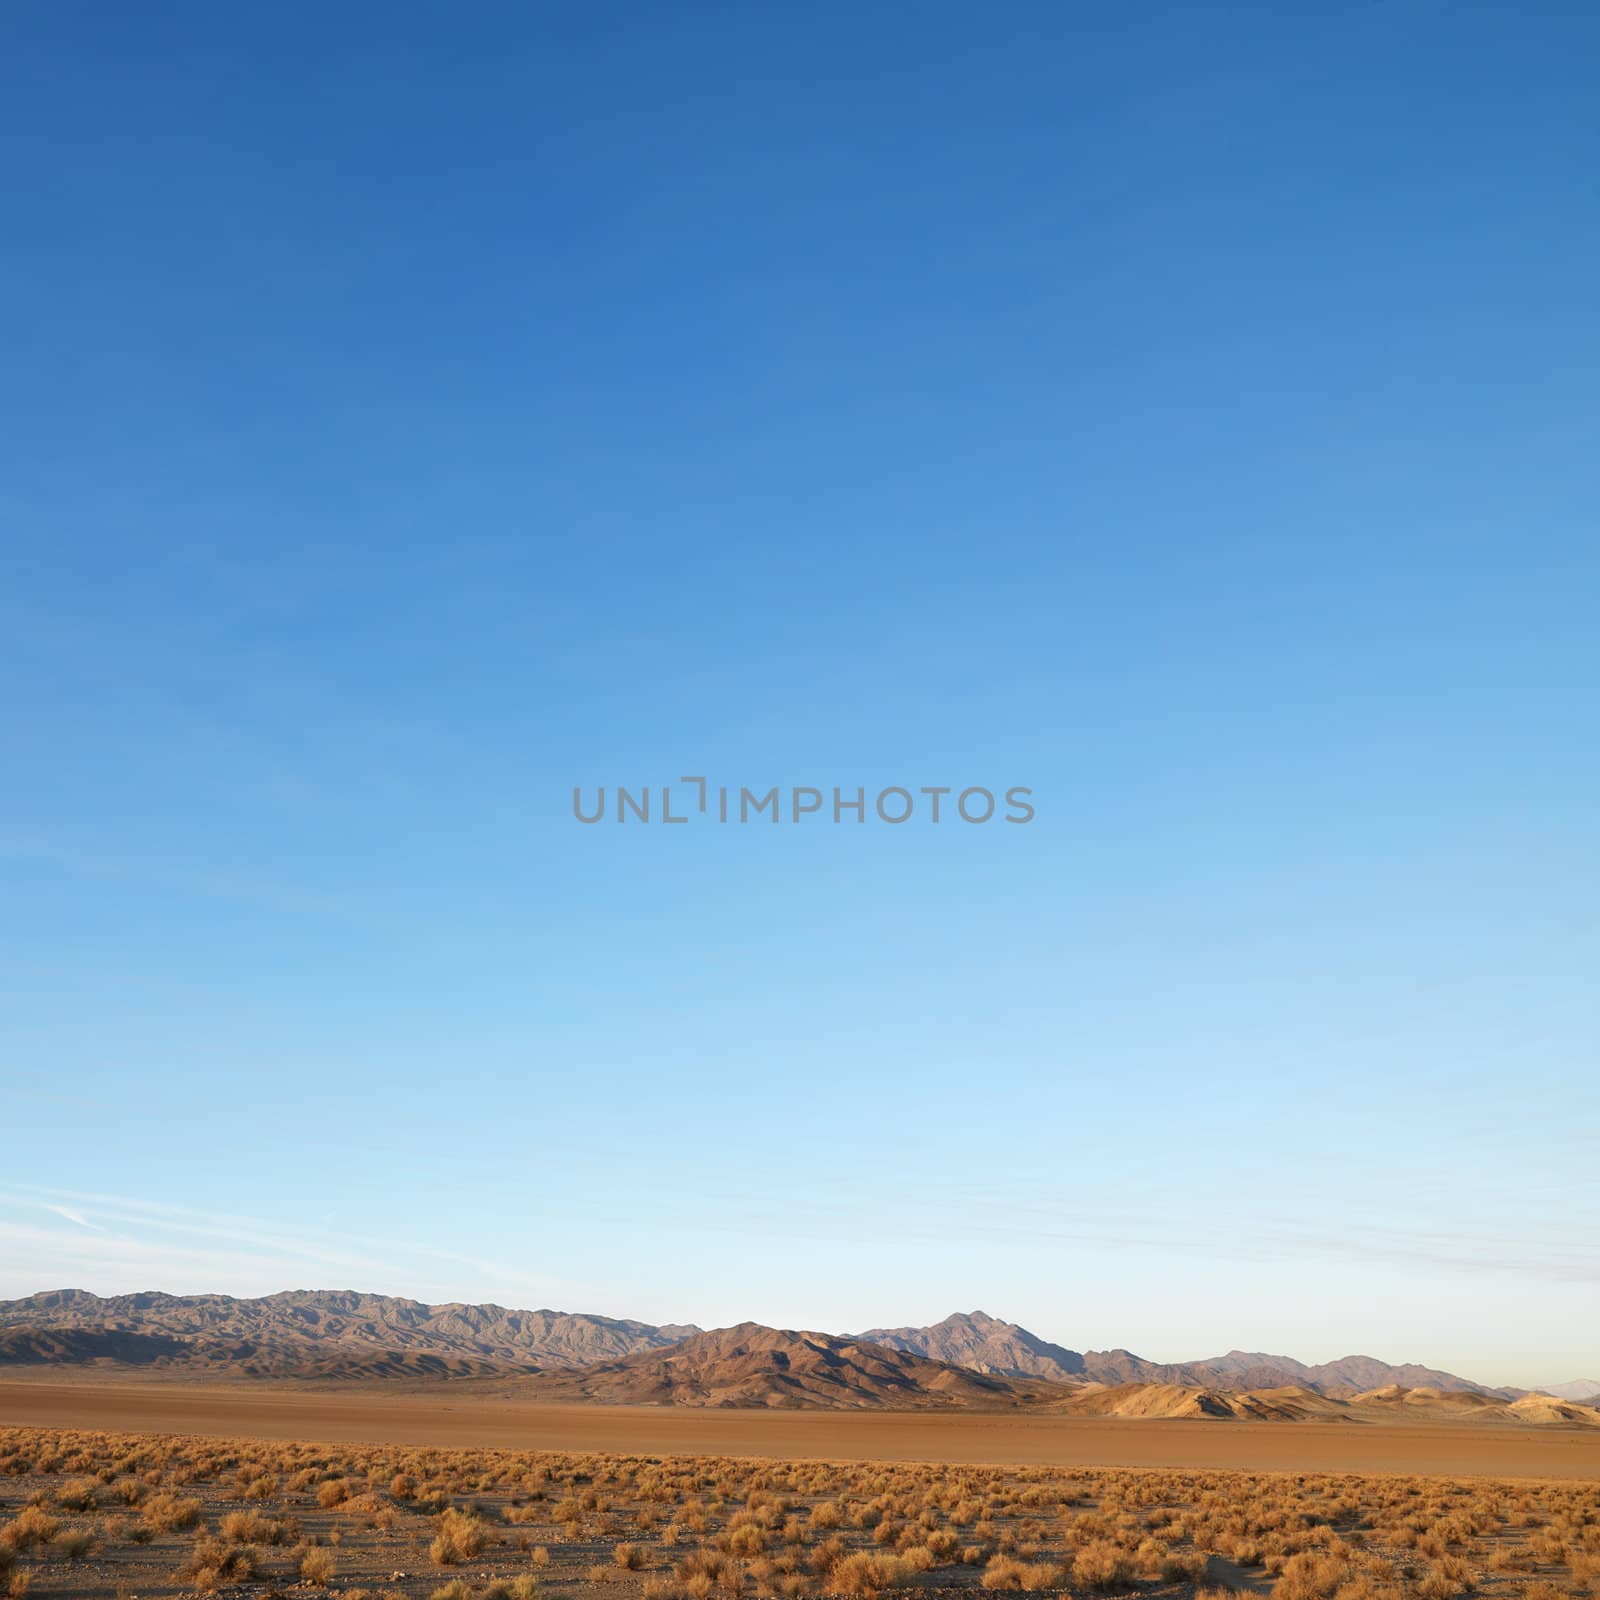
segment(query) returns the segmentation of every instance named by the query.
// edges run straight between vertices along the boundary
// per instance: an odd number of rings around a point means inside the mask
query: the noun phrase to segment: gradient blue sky
[[[0,1189],[0,1291],[340,1287],[675,1319],[856,1328],[982,1306],[1071,1344],[1192,1358],[1239,1344],[1324,1359],[1358,1349],[1528,1384],[1600,1367],[1600,828],[1600,247],[1600,12],[1585,4],[807,6],[98,5],[33,1],[0,18],[4,358],[0,509],[0,1057],[7,1135]],[[1039,814],[1029,827],[577,827],[570,788],[691,774],[745,784],[1030,784]]]

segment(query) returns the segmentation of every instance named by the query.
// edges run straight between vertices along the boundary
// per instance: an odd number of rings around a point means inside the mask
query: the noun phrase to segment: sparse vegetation
[[[588,1587],[617,1600],[871,1600],[897,1593],[1134,1595],[1139,1600],[1237,1600],[1241,1589],[1271,1600],[1592,1600],[1600,1586],[1600,1502],[1595,1485],[1343,1475],[977,1467],[330,1446],[0,1428],[0,1598],[14,1600],[26,1591],[171,1597],[239,1591],[258,1600],[328,1589],[352,1600],[574,1600]]]

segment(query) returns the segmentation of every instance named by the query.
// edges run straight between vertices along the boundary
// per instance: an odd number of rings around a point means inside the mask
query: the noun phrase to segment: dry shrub
[[[190,1530],[199,1522],[203,1509],[201,1501],[195,1498],[179,1497],[169,1492],[163,1492],[149,1498],[142,1507],[143,1515],[148,1525],[158,1532],[165,1533]]]
[[[56,1490],[54,1498],[57,1504],[67,1510],[82,1513],[95,1509],[100,1486],[95,1479],[88,1477],[78,1477],[67,1481]]]
[[[832,1565],[827,1585],[829,1592],[848,1597],[873,1596],[904,1583],[911,1575],[905,1563],[897,1556],[858,1550]]]
[[[1055,1563],[1045,1562],[1026,1563],[1010,1556],[996,1555],[988,1564],[981,1580],[982,1586],[990,1590],[1028,1590],[1059,1589],[1066,1580],[1065,1570]]]
[[[298,1570],[302,1580],[314,1587],[325,1587],[335,1571],[334,1557],[328,1548],[320,1546],[312,1546],[305,1549],[299,1561]]]
[[[9,1569],[21,1550],[36,1550],[49,1543],[61,1529],[61,1524],[41,1506],[27,1506],[0,1530],[0,1554]]]
[[[198,1593],[210,1593],[222,1587],[246,1581],[255,1576],[257,1569],[257,1556],[253,1548],[247,1545],[231,1544],[221,1539],[201,1537],[195,1544],[189,1556],[175,1574],[177,1578],[191,1581]]]
[[[613,1560],[616,1566],[626,1571],[635,1571],[641,1568],[644,1562],[643,1551],[639,1545],[631,1543],[620,1543],[615,1546],[613,1553]]]
[[[1499,1572],[1534,1571],[1538,1565],[1538,1558],[1526,1546],[1503,1546],[1494,1550],[1489,1557],[1487,1564],[1491,1571]]]
[[[282,1541],[283,1525],[250,1509],[225,1513],[220,1521],[219,1530],[222,1537],[229,1542],[249,1544],[265,1543],[273,1545]]]
[[[847,1553],[847,1548],[842,1538],[834,1535],[813,1548],[807,1563],[813,1573],[820,1575],[828,1574],[838,1562],[844,1559]]]
[[[1274,1600],[1327,1600],[1349,1583],[1353,1576],[1348,1552],[1340,1550],[1304,1550],[1288,1556],[1283,1561],[1272,1591]]]
[[[0,1550],[12,1555],[41,1548],[49,1544],[60,1531],[61,1523],[39,1506],[33,1505],[24,1508],[13,1521],[0,1530]]]
[[[1195,1550],[1174,1551],[1169,1549],[1162,1557],[1155,1575],[1158,1580],[1164,1582],[1184,1581],[1194,1583],[1204,1576],[1207,1566],[1207,1559],[1203,1553]]]
[[[989,1562],[981,1580],[984,1589],[1015,1589],[1021,1587],[1022,1563],[1009,1556],[996,1555]]]
[[[1445,1556],[1432,1563],[1416,1586],[1416,1594],[1423,1600],[1455,1600],[1456,1596],[1471,1592],[1477,1586],[1469,1565],[1458,1556]]]
[[[96,1546],[93,1533],[84,1529],[71,1529],[59,1532],[50,1544],[51,1552],[68,1561],[76,1561],[92,1553]]]
[[[482,1552],[486,1537],[484,1526],[479,1518],[450,1507],[436,1519],[436,1535],[430,1545],[430,1556],[435,1565],[444,1566],[460,1564],[473,1560]]]
[[[1097,1591],[1108,1591],[1130,1587],[1132,1582],[1131,1564],[1126,1553],[1111,1541],[1104,1539],[1093,1539],[1081,1546],[1074,1555],[1071,1564],[1071,1580],[1079,1587]]]

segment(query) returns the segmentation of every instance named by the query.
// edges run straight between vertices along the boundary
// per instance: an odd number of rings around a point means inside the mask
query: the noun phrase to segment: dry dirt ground
[[[1288,1600],[1566,1600],[1600,1590],[1600,1483],[1433,1478],[1409,1475],[1291,1474],[744,1458],[316,1443],[0,1426],[0,1595],[153,1597],[216,1593],[258,1597],[339,1595],[355,1600],[818,1600],[830,1596],[970,1596],[1017,1591],[1148,1600],[1219,1600],[1227,1590]]]
[[[1559,1478],[1600,1482],[1600,1431],[1441,1425],[1140,1420],[1005,1414],[718,1410],[584,1405],[532,1405],[466,1383],[420,1389],[281,1387],[260,1383],[210,1387],[188,1381],[141,1384],[63,1382],[54,1377],[0,1382],[0,1423],[302,1440],[666,1455],[681,1454],[1009,1465],[1099,1466]]]

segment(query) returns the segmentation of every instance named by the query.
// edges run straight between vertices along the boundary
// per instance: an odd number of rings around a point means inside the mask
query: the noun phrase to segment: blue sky
[[[980,1306],[1068,1343],[1181,1359],[1240,1345],[1324,1359],[1358,1349],[1525,1384],[1595,1371],[1600,1000],[1600,539],[1596,12],[1409,4],[752,8],[11,5],[0,27],[5,380],[0,392],[0,1057],[9,1135],[0,1192],[0,1291],[338,1287],[681,1319],[855,1328]],[[692,772],[738,786],[1029,785],[1038,811],[1029,825],[577,826],[572,786],[665,784]]]

